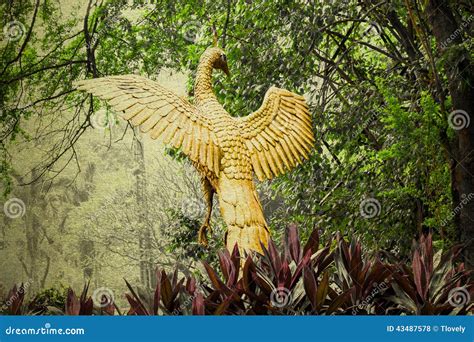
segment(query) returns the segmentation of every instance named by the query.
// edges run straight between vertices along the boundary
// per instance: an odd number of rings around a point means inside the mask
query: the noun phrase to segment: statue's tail
[[[256,251],[262,253],[262,244],[267,248],[270,235],[268,227],[265,220],[262,207],[259,201],[253,184],[250,183],[247,187],[241,187],[235,192],[235,196],[221,196],[220,204],[222,213],[227,225],[226,246],[229,251],[232,251],[236,243],[237,244],[242,256],[242,252]],[[225,201],[227,200],[231,198],[233,200]]]
[[[258,195],[252,180],[230,179],[223,174],[219,180],[218,190],[219,202],[222,216],[227,226],[226,247],[231,253],[237,243],[242,256],[244,252],[254,251],[262,253],[262,244],[267,248],[270,234],[263,212],[263,208],[258,199]]]
[[[261,246],[262,243],[265,247],[268,247],[269,235],[269,231],[266,225],[260,224],[253,225],[245,225],[243,226],[229,225],[226,237],[226,246],[229,251],[232,251],[236,243],[238,245],[241,255],[243,255],[243,252],[256,251],[260,253],[263,253]]]

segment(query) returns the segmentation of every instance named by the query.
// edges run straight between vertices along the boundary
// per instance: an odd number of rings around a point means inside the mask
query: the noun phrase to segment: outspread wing
[[[150,79],[135,75],[124,75],[92,79],[76,82],[75,86],[80,90],[88,92],[108,102],[115,111],[123,112],[122,117],[134,126],[139,126],[142,132],[148,132],[153,139],[161,138],[165,144],[179,148],[192,160],[208,170],[218,174],[219,170],[220,153],[218,139],[212,128],[211,122],[195,107],[185,100]]]
[[[238,119],[245,142],[250,153],[251,161],[254,171],[259,180],[270,179],[289,170],[302,162],[302,158],[308,158],[308,154],[313,146],[315,141],[312,129],[311,115],[304,98],[287,90],[271,87],[267,92],[260,108],[249,116]]]

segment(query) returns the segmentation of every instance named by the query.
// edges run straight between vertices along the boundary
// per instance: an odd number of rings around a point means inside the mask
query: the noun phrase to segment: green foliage
[[[67,260],[89,270],[101,268],[93,262],[105,253],[96,246],[105,246],[118,255],[138,255],[137,238],[145,225],[165,233],[166,252],[181,254],[193,261],[206,257],[212,266],[217,265],[216,251],[222,247],[223,235],[220,222],[213,222],[217,229],[210,249],[204,251],[195,241],[201,218],[188,218],[174,201],[160,212],[167,195],[146,192],[150,217],[160,219],[144,221],[137,210],[130,213],[123,209],[142,205],[130,183],[123,182],[128,155],[113,144],[122,138],[108,129],[103,131],[109,149],[99,151],[95,140],[78,153],[76,147],[81,136],[91,137],[93,114],[105,104],[72,91],[72,82],[80,79],[127,73],[138,73],[154,78],[163,70],[186,73],[188,95],[192,101],[192,86],[199,57],[212,42],[211,27],[215,23],[229,62],[231,79],[216,73],[214,88],[219,100],[233,116],[246,116],[259,107],[267,89],[273,85],[305,95],[311,108],[316,144],[309,160],[292,171],[271,181],[264,195],[280,205],[266,213],[273,235],[278,238],[285,235],[284,226],[297,222],[304,238],[308,238],[315,226],[326,239],[339,230],[344,235],[357,235],[369,251],[386,250],[405,260],[410,259],[411,240],[431,230],[437,244],[449,249],[459,236],[452,221],[452,145],[457,133],[447,125],[447,117],[453,106],[447,83],[450,78],[460,78],[465,89],[473,84],[466,71],[451,67],[465,61],[464,49],[474,51],[468,30],[462,31],[463,43],[450,46],[441,55],[428,27],[425,36],[418,32],[426,26],[411,22],[406,1],[390,1],[374,6],[372,1],[316,1],[310,5],[288,0],[264,1],[159,0],[150,5],[137,1],[104,1],[87,8],[75,5],[66,16],[59,0],[39,2],[29,0],[1,2],[0,9],[2,28],[14,21],[23,24],[21,37],[1,44],[0,77],[0,183],[3,197],[13,192],[24,199],[36,195],[27,206],[43,232],[46,226],[60,227],[54,236],[75,236],[65,245],[91,245],[90,250],[63,259],[65,248],[46,235],[31,245],[51,248],[53,254],[37,253],[55,260]],[[57,177],[58,169],[74,173],[71,161],[77,161],[77,171],[87,169],[81,162],[85,154],[96,162],[107,175],[78,185],[73,187],[77,175]],[[26,165],[11,165],[17,152],[25,149],[26,142],[38,148]],[[472,13],[462,4],[456,4],[457,20],[464,21]],[[15,184],[33,182],[37,177],[46,190],[39,192],[35,186],[15,188]],[[362,214],[367,199],[377,204],[375,215]],[[167,154],[184,165],[186,159],[178,150],[168,149]],[[163,253],[157,241],[150,238],[155,255]],[[53,225],[39,220],[41,212],[53,220]],[[152,179],[150,189],[163,182]],[[320,311],[320,303],[313,302],[313,310]],[[25,180],[22,175],[32,170],[31,177]],[[116,123],[115,116],[107,116],[107,121]],[[419,23],[428,23],[427,18],[419,17]],[[311,277],[307,275],[307,288],[311,287]],[[109,190],[111,179],[117,184]],[[27,265],[37,271],[43,267]]]
[[[36,295],[34,300],[36,306],[39,310],[36,314],[44,314],[48,313],[48,310],[55,310],[52,308],[65,308],[68,290],[66,286],[61,285],[57,287],[48,288],[41,291]]]
[[[215,222],[213,230],[209,238],[208,247],[203,247],[198,241],[198,232],[202,222],[202,218],[191,217],[181,210],[170,209],[171,215],[171,219],[175,224],[173,229],[169,231],[167,237],[169,242],[166,249],[171,255],[179,255],[180,260],[188,260],[196,262],[205,261],[214,266],[218,266],[218,261],[217,252],[225,247],[225,243],[223,233],[226,228],[222,226],[222,222]],[[198,279],[202,278],[202,274],[198,271],[194,269],[194,274]]]
[[[200,245],[197,240],[197,233],[201,224],[201,219],[188,217],[180,211],[176,211],[172,210],[172,220],[177,223],[177,229],[173,230],[168,248],[170,252],[175,252],[180,249],[184,249],[183,256],[187,258],[191,258],[195,260],[199,260],[207,255],[208,251]]]

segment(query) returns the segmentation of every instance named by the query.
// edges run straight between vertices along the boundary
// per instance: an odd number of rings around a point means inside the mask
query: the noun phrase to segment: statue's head
[[[230,76],[230,75],[227,62],[227,58],[225,53],[221,48],[214,46],[212,47],[207,48],[203,55],[202,54],[201,60],[206,59],[210,60],[212,64],[213,68],[221,70],[228,76]]]
[[[227,57],[225,53],[222,48],[218,47],[218,36],[216,28],[213,23],[211,28],[213,33],[213,46],[207,48],[201,57],[200,64],[203,62],[208,65],[210,64],[214,69],[218,69],[223,71],[227,76],[231,76],[228,68]]]

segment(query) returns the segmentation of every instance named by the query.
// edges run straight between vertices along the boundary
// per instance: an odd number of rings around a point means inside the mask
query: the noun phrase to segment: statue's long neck
[[[212,74],[213,68],[212,66],[213,62],[208,56],[201,58],[197,71],[194,90],[195,99],[194,102],[197,105],[201,104],[206,101],[213,100],[217,102],[217,99],[213,91],[212,86]]]

